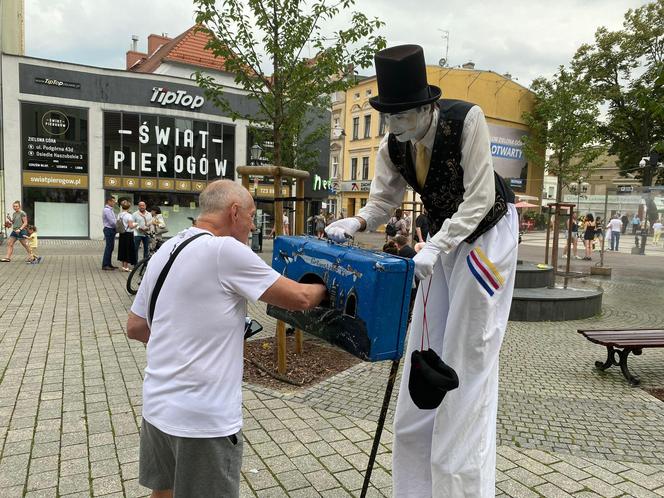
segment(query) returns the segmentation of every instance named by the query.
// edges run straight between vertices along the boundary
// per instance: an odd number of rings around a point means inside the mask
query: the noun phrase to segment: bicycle
[[[138,261],[129,274],[127,279],[126,288],[129,294],[134,295],[137,293],[144,274],[147,269],[147,266],[150,259],[162,245],[164,243],[163,239],[159,238],[153,233],[149,233],[148,235],[150,239],[148,257]]]

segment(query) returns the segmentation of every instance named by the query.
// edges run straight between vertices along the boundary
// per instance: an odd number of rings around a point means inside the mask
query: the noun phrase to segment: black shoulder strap
[[[157,299],[165,280],[178,254],[190,243],[194,240],[204,235],[211,235],[208,231],[194,235],[180,244],[171,252],[169,260],[163,268],[158,278],[154,288],[151,294],[148,315],[148,323],[151,325]]]

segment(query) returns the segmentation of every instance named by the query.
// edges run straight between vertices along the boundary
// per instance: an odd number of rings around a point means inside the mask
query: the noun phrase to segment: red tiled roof
[[[193,26],[183,33],[169,42],[163,45],[152,54],[148,54],[147,59],[134,65],[130,70],[132,71],[149,73],[154,72],[164,61],[183,63],[188,65],[224,71],[224,59],[214,57],[213,53],[205,48],[209,38],[209,34],[196,30],[197,26]]]

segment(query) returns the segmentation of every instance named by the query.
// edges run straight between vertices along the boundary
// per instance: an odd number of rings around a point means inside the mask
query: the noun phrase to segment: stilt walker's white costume
[[[414,259],[420,283],[412,318],[408,345],[394,423],[393,474],[395,497],[493,497],[495,493],[495,450],[499,352],[508,318],[513,289],[518,239],[518,221],[513,194],[493,171],[488,130],[481,108],[462,101],[440,100],[440,89],[426,84],[426,71],[421,47],[408,45],[383,50],[375,56],[379,93],[370,103],[379,111],[389,113],[390,134],[380,144],[369,200],[357,217],[338,221],[327,228],[328,237],[335,239],[362,229],[374,229],[387,221],[393,209],[401,204],[407,183],[419,193],[430,219],[432,236]],[[422,343],[436,352],[458,375],[460,387],[447,393],[437,409],[423,410],[415,406],[409,390],[412,351],[422,349]],[[424,312],[428,326],[428,339],[423,337]]]

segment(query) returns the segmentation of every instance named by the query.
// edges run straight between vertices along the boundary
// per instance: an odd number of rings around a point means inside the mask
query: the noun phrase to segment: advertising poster
[[[46,104],[22,103],[21,111],[23,169],[29,171],[37,171],[44,174],[59,173],[82,175],[88,175],[88,159],[87,110]]]
[[[520,129],[492,124],[488,124],[490,134],[491,148],[491,152],[495,171],[504,178],[526,178],[526,172],[522,170],[527,166],[527,161],[523,151],[523,136],[529,134],[525,131]]]

